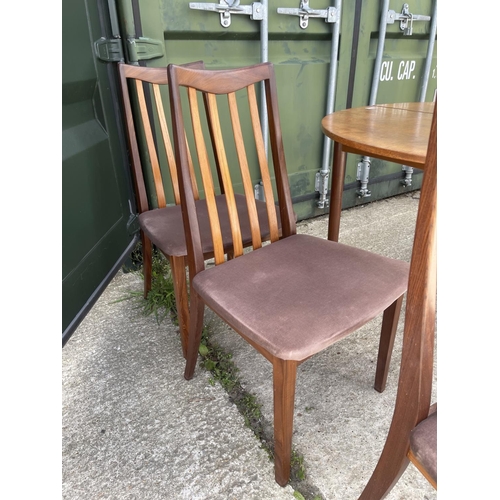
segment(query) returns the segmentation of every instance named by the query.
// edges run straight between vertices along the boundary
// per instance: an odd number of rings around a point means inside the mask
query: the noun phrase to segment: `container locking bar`
[[[423,15],[417,15],[410,13],[409,9],[409,5],[405,3],[402,8],[402,13],[397,13],[393,10],[389,10],[387,18],[387,24],[394,24],[395,21],[400,21],[400,28],[403,32],[403,35],[410,36],[412,35],[413,23],[415,21],[430,21],[432,17]]]
[[[309,18],[324,18],[325,22],[333,24],[332,32],[331,59],[327,98],[327,104],[326,115],[330,114],[334,111],[337,74],[339,43],[340,23],[342,4],[342,0],[335,0],[335,5],[321,10],[317,10],[309,8],[309,0],[301,0],[300,5],[298,9],[290,8],[278,8],[276,13],[281,14],[299,16],[299,22],[300,28],[305,29],[308,27]],[[330,168],[329,169],[332,140],[325,136],[324,139],[322,167],[320,171],[316,173],[315,182],[315,190],[320,196],[317,202],[317,208],[324,208],[329,206],[329,201],[327,197],[328,191]]]
[[[231,14],[249,15],[251,20],[263,20],[264,14],[264,10],[262,4],[259,2],[255,2],[250,5],[240,5],[240,0],[219,0],[219,4],[211,3],[189,2],[189,8],[197,10],[202,10],[216,12],[220,14],[220,23],[225,29],[231,25]]]
[[[301,0],[299,8],[278,8],[276,13],[281,14],[299,16],[299,24],[302,29],[307,29],[309,18],[324,18],[326,23],[335,23],[338,19],[338,10],[334,7],[330,7],[321,10],[311,9],[309,6],[309,0]]]

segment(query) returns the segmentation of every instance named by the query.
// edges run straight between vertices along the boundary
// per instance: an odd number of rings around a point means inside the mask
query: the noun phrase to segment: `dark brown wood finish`
[[[431,398],[436,310],[436,243],[437,193],[437,104],[433,115],[418,212],[408,286],[402,357],[398,389],[393,418],[384,448],[374,471],[359,500],[377,500],[385,497],[398,480],[411,460],[436,489],[437,484],[410,450],[410,432],[436,409],[430,406]]]
[[[434,103],[417,103],[384,104],[357,108],[352,108],[336,112],[324,117],[321,123],[323,132],[334,141],[334,152],[332,170],[332,182],[330,206],[330,216],[328,238],[338,242],[345,172],[346,152],[376,158],[422,169],[424,166]]]
[[[294,246],[304,235],[296,235],[296,225],[286,167],[280,122],[273,64],[264,63],[244,68],[212,71],[169,65],[170,91],[174,141],[191,284],[190,307],[190,322],[185,377],[188,381],[194,375],[203,325],[204,308],[207,304],[226,322],[273,365],[275,460],[275,479],[283,487],[288,481],[290,473],[295,387],[297,366],[312,355],[345,336],[370,319],[362,310],[346,329],[331,333],[327,328],[322,338],[300,331],[297,348],[304,351],[294,355],[295,345],[290,347],[291,353],[283,353],[288,348],[287,335],[275,335],[282,326],[294,326],[283,311],[283,289],[273,295],[266,291],[269,284],[279,282],[285,275],[292,280],[286,292],[297,295],[287,305],[294,305],[301,295],[319,289],[308,273],[295,275],[294,263],[308,255],[309,247],[297,254]],[[228,168],[224,141],[230,135],[234,142],[241,172],[241,183],[247,205],[247,216],[252,230],[253,252],[243,254],[241,247],[235,244],[226,264],[220,249],[215,259],[216,266],[205,267],[197,208],[188,160],[188,147],[183,136],[192,127],[196,140],[204,192],[209,210],[214,249],[221,248],[219,220],[215,199],[216,175],[222,183],[230,216],[233,240],[239,240],[238,226],[241,222],[235,210],[234,187],[236,173]],[[380,391],[384,390],[403,293],[406,289],[407,265],[401,262],[391,261],[384,264],[394,277],[383,293],[387,300],[383,306],[377,303],[375,314],[384,313],[375,387]],[[254,207],[255,203],[250,175],[247,145],[239,121],[242,116],[250,116],[253,139],[249,141],[257,150],[252,157],[257,159],[264,188],[271,245],[262,246],[260,239],[261,231]],[[274,176],[270,172],[265,152],[254,86],[262,82],[265,86]],[[319,238],[305,237],[314,248],[321,241],[320,261],[311,258],[310,271],[323,275],[340,245]],[[332,278],[321,292],[323,296],[345,297],[344,292],[358,294],[345,281]],[[271,313],[265,316],[274,326],[266,322],[262,329],[247,328],[248,310],[252,318],[262,315],[259,302],[262,297],[271,305]],[[189,94],[202,93],[207,104],[209,131],[203,134],[200,101],[192,95],[190,99],[184,99],[185,90]],[[219,110],[218,105],[223,95],[227,100],[231,124],[224,130],[218,120]],[[216,168],[207,165],[203,135],[210,136],[214,144]],[[333,323],[353,309],[350,300],[336,317],[327,306],[323,323]],[[275,264],[260,263],[261,267],[250,264],[252,258],[266,259],[272,250],[279,253]],[[350,276],[364,283],[356,262],[349,260]],[[299,311],[303,317],[313,319],[318,315],[315,305]],[[242,283],[249,283],[256,295],[238,294]],[[209,275],[223,280],[204,287],[202,283]],[[243,304],[232,305],[235,295],[243,296]],[[276,207],[271,181],[274,177],[278,202]],[[244,113],[239,108],[248,103],[249,111]],[[261,289],[252,285],[262,279]],[[379,295],[378,287],[368,301]],[[367,252],[362,259],[376,258]],[[225,296],[218,300],[216,288]],[[281,236],[279,230],[277,220],[281,220]]]
[[[145,139],[147,156],[150,160],[154,182],[154,193],[157,200],[158,209],[163,209],[162,218],[165,227],[178,220],[174,226],[182,228],[182,216],[181,211],[172,207],[180,204],[180,194],[176,163],[168,127],[167,114],[160,89],[168,85],[168,75],[167,68],[151,68],[118,63],[125,117],[125,121],[131,166],[139,214],[144,214],[157,209],[149,204],[144,172],[146,167],[142,161],[137,135],[142,133]],[[158,248],[169,260],[171,269],[184,357],[187,357],[187,340],[189,325],[189,290],[186,274],[188,252],[184,236],[175,235],[176,241],[180,239],[181,249],[172,254],[164,244],[155,243]],[[152,242],[144,232],[140,216],[139,218],[143,256],[144,294],[145,298],[151,288],[152,272]],[[219,163],[222,153],[216,141],[216,134],[210,127],[211,139],[208,145],[197,143],[204,150],[197,150],[198,161],[202,157],[202,171],[211,179],[208,151],[211,147],[216,157],[219,182],[223,181]],[[186,132],[181,132],[186,148],[186,160],[190,173],[191,188],[194,200],[200,199],[192,152],[187,146]],[[268,240],[268,235],[254,232],[251,237],[247,234],[234,237],[237,252],[241,253],[242,248],[252,244],[252,239]],[[216,248],[212,247],[204,250],[203,259],[215,257],[219,262],[224,260],[224,252],[233,254],[232,248],[218,244]],[[163,173],[168,171],[173,192],[173,200],[166,199]],[[154,117],[151,116],[146,106],[145,92],[148,85],[153,99]],[[154,237],[163,242],[171,237],[156,223]],[[200,61],[183,65],[193,68],[204,68],[203,62]],[[160,163],[160,151],[164,152],[167,162],[162,171]],[[137,113],[132,110],[132,96],[136,96],[138,107]],[[209,208],[213,210],[217,196],[212,189],[212,200]],[[201,122],[198,126],[200,141],[204,142]],[[212,102],[209,114],[217,114],[216,105]],[[157,127],[155,136],[151,126],[152,119]],[[236,217],[234,204],[231,209],[230,217]],[[206,109],[209,105],[205,93],[203,100]],[[273,234],[278,234],[277,225]],[[224,193],[223,185],[220,192]]]
[[[162,133],[163,143],[167,157],[171,163],[173,153],[164,113],[164,107],[158,85],[168,85],[168,74],[166,68],[149,68],[118,63],[125,117],[127,136],[136,197],[139,215],[152,209],[149,204],[140,152],[136,134],[136,130],[142,127],[145,132],[148,149],[152,164],[155,189],[158,201],[158,208],[165,208],[167,204],[160,167],[144,97],[143,82],[151,84]],[[174,289],[184,356],[187,355],[188,316],[187,312],[189,308],[185,270],[185,259],[176,257],[163,252],[170,262],[174,284]],[[151,288],[152,276],[152,243],[141,228],[141,238],[143,262],[144,288],[144,297],[146,298]],[[128,82],[134,81],[139,103],[139,110],[142,120],[136,120],[133,114]],[[180,201],[176,166],[169,164],[175,199],[172,201],[177,205]],[[189,64],[197,67],[203,67],[203,63],[200,61]]]

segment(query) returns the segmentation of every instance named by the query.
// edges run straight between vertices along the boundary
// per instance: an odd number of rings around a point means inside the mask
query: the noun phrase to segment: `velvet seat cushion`
[[[275,356],[282,359],[300,361],[318,352],[357,329],[378,315],[407,290],[409,263],[388,258],[346,245],[307,235],[294,235],[199,273],[193,279],[192,286],[210,308],[223,318],[231,327]]]
[[[410,448],[413,454],[432,479],[437,483],[437,410],[417,425],[410,435]]]
[[[139,215],[139,225],[150,240],[167,255],[174,256],[183,256],[187,255],[182,214],[180,204],[159,209],[150,210]],[[202,244],[203,254],[213,253],[213,247],[206,200],[197,200],[196,204]],[[215,198],[220,220],[224,249],[230,251],[232,240],[227,206],[225,195],[220,195]],[[245,197],[239,194],[234,194],[240,223],[243,245],[247,246],[251,244],[251,233]],[[261,230],[262,240],[269,239],[269,225],[267,215],[266,206],[264,202],[256,200],[257,211]],[[278,225],[280,228],[280,220],[278,211]]]

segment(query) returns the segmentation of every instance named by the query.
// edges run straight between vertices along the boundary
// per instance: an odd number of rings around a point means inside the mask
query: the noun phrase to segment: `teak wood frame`
[[[154,191],[157,201],[157,208],[169,210],[173,204],[180,205],[180,190],[175,157],[168,128],[165,108],[160,88],[169,84],[167,68],[151,68],[118,63],[118,70],[120,79],[125,116],[125,123],[135,191],[139,215],[154,209],[149,204],[137,134],[143,134],[147,153],[151,165]],[[171,268],[178,319],[181,335],[183,356],[187,357],[187,340],[189,328],[189,289],[186,272],[188,250],[182,237],[183,249],[172,255],[159,246],[159,250],[168,258]],[[146,298],[151,288],[152,272],[152,243],[141,227],[141,237],[143,257],[144,297]],[[215,195],[214,200],[224,196],[227,184],[221,172],[220,163],[226,159],[209,121],[208,127],[219,183],[220,195]],[[168,205],[165,190],[164,181],[160,167],[159,149],[163,146],[173,193],[173,200]],[[257,244],[257,240],[267,241],[270,237],[266,230],[260,233],[253,230],[252,234],[245,234],[236,244],[238,253],[244,247]],[[211,247],[204,250],[203,259],[209,259],[216,257],[220,260],[226,254],[230,259],[233,252],[230,242],[222,247],[217,247],[216,251]],[[192,188],[194,199],[199,200],[199,192],[194,171],[193,157],[190,150],[186,148],[187,160],[192,177]],[[129,82],[136,97],[138,110],[135,118],[132,106]],[[202,60],[182,65],[188,68],[205,68]],[[277,222],[272,229],[272,238],[279,238],[282,230]],[[182,228],[181,212],[170,210],[166,217],[178,218]],[[151,100],[154,104],[154,111],[147,108],[146,92],[151,93]],[[208,114],[210,113],[207,96],[203,95],[203,101]],[[152,125],[155,117],[159,133],[155,134]],[[206,158],[208,153],[197,148],[196,152]],[[184,131],[183,135],[187,144],[187,139]],[[260,211],[262,203],[258,202]]]
[[[436,102],[431,128],[427,156],[425,164],[410,269],[406,308],[402,356],[398,390],[393,417],[385,445],[377,465],[359,500],[377,500],[385,497],[397,482],[411,461],[436,490],[437,483],[410,449],[410,433],[417,425],[437,410],[437,404],[430,405],[431,401],[436,311],[436,264],[437,226],[437,104]]]
[[[128,80],[133,81],[141,118],[141,123],[151,164],[154,186],[158,208],[165,208],[167,204],[161,170],[157,151],[145,95],[144,84],[151,84],[154,97],[156,111],[160,127],[162,141],[168,162],[168,169],[174,195],[174,204],[180,204],[180,198],[175,157],[167,125],[165,109],[160,91],[160,85],[168,85],[168,74],[166,68],[150,68],[119,63],[118,65],[125,116],[126,130],[135,191],[139,214],[151,210],[146,187],[138,142],[136,132],[136,125],[139,129],[139,120],[135,121],[128,84]],[[187,353],[187,340],[189,325],[188,287],[185,273],[186,263],[185,256],[165,255],[170,264],[173,282],[177,313],[184,357]],[[147,298],[148,293],[151,289],[152,277],[152,243],[141,228],[141,241],[143,261],[144,289],[144,297]],[[199,61],[188,64],[192,67],[204,68],[203,61]],[[210,253],[207,258],[211,257]]]
[[[243,88],[253,89],[254,84],[264,82],[268,109],[270,140],[283,239],[296,235],[296,226],[286,168],[279,118],[274,71],[272,64],[265,63],[235,70],[199,71],[172,65],[168,67],[170,82],[170,94],[175,148],[185,232],[187,241],[189,273],[191,281],[205,269],[205,259],[203,255],[198,221],[187,148],[184,138],[185,123],[180,88],[187,87],[196,142],[201,151],[198,156],[204,158],[204,149],[197,108],[195,89],[207,95],[209,122],[217,115],[215,95],[228,93],[228,98],[234,135],[241,167],[245,165],[242,140],[235,103],[234,93]],[[299,361],[280,358],[274,355],[232,325],[237,332],[273,365],[275,463],[275,479],[282,487],[289,481],[291,455],[294,401],[297,366],[308,358]],[[384,389],[402,301],[401,294],[384,312],[376,375],[375,388],[382,393]],[[260,162],[271,233],[271,243],[279,240],[275,229],[276,209],[262,140],[254,90],[250,90],[248,96],[252,119],[254,136]],[[194,373],[202,331],[205,303],[192,287],[190,301],[190,326],[185,379],[191,379]],[[202,175],[209,213],[211,214],[215,261],[216,265],[221,264],[224,260],[217,223],[217,213],[209,165],[201,165]],[[225,155],[220,153],[218,174],[226,191],[232,225],[235,257],[242,255],[242,248],[237,243],[240,239],[236,209],[232,200],[232,188]],[[242,173],[251,226],[259,226],[251,206],[255,203],[253,190]],[[214,142],[220,146],[219,151],[223,150],[219,127],[214,122],[211,129]],[[252,247],[260,248],[259,231],[253,230],[256,237]]]

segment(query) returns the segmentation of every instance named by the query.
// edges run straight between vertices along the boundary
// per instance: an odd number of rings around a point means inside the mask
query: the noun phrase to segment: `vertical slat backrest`
[[[150,118],[146,103],[143,85],[142,81],[136,79],[135,81],[139,107],[143,127],[152,170],[158,208],[164,208],[166,205],[166,201],[161,171],[152,130],[151,125]],[[157,105],[161,107],[161,96],[158,96]]]
[[[255,250],[262,246],[261,230],[253,190],[248,158],[250,146],[254,148],[253,157],[258,158],[260,177],[264,187],[266,208],[271,242],[279,240],[278,217],[260,123],[255,86],[266,80],[267,99],[275,101],[276,97],[273,66],[267,63],[234,70],[207,71],[169,65],[171,105],[173,116],[174,141],[176,148],[176,157],[181,185],[181,196],[186,234],[188,240],[188,253],[192,244],[194,255],[190,272],[196,273],[203,269],[198,222],[190,180],[191,173],[188,166],[186,144],[179,139],[189,119],[193,130],[212,233],[215,263],[220,265],[224,260],[224,250],[213,175],[216,171],[220,187],[220,192],[224,193],[232,238],[232,255],[237,258],[243,254],[243,245],[234,187],[237,182],[232,177],[240,176],[246,201],[253,246]],[[295,233],[295,224],[281,139],[279,116],[273,116],[271,139],[279,141],[273,148],[273,164],[275,172],[282,224],[288,229],[281,235],[285,237]],[[208,130],[213,144],[216,166],[211,168],[205,144],[205,137],[200,110],[205,111]],[[231,170],[228,160],[229,139],[234,146],[240,171]],[[217,96],[226,95],[229,120],[221,120]],[[245,130],[251,130],[252,137],[244,137],[240,116],[249,116],[251,122]],[[180,90],[187,87],[189,114],[184,108]],[[240,109],[244,101],[238,97],[242,92],[247,94],[247,110]],[[202,94],[205,104],[204,109],[198,104],[201,100],[196,94]],[[270,112],[277,113],[277,102],[269,107]]]
[[[151,169],[154,189],[158,208],[164,208],[167,204],[164,182],[160,166],[160,159],[159,148],[161,148],[165,155],[174,198],[172,201],[176,204],[180,204],[179,182],[172,143],[168,129],[165,107],[160,88],[168,85],[168,76],[166,68],[149,68],[119,63],[119,70],[126,121],[127,136],[132,163],[133,174],[140,214],[150,209],[147,197],[147,192],[137,135],[141,131],[144,135],[145,142]],[[155,117],[150,114],[154,111],[147,108],[146,92],[151,94],[159,127],[160,134],[155,135],[152,127]],[[134,116],[128,82],[130,81],[137,97],[138,113]],[[195,176],[193,176],[193,191],[197,200],[199,195]],[[186,66],[203,68],[203,62],[194,62]],[[188,162],[192,171],[194,172],[191,155],[188,149]]]

